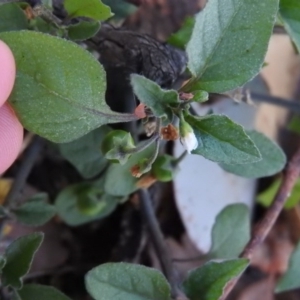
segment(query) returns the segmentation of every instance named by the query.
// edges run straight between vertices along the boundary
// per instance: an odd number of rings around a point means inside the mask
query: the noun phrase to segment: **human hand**
[[[20,150],[22,144],[23,134],[23,130],[22,126],[11,108],[6,102],[12,90],[14,83],[16,72],[16,68],[14,59],[13,55],[11,51],[5,43],[0,40],[0,174],[7,170],[17,157]]]

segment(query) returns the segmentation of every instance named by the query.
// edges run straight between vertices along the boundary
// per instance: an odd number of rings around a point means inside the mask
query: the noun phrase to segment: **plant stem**
[[[186,150],[174,161],[173,166],[175,167],[179,165],[182,161],[188,154],[188,152]]]
[[[23,188],[30,173],[34,165],[37,158],[37,156],[41,149],[43,143],[41,138],[37,136],[35,136],[31,144],[28,148],[24,155],[24,157],[19,168],[17,173],[14,179],[12,186],[5,199],[2,205],[10,206],[14,204],[20,192]]]
[[[53,14],[48,8],[43,6],[44,5],[38,5],[34,7],[33,10],[36,16],[39,16],[47,22],[52,24],[56,26],[57,28],[61,28],[62,22],[62,21]]]
[[[169,255],[169,252],[165,243],[164,238],[159,226],[158,222],[156,218],[152,204],[148,190],[144,189],[139,190],[139,195],[142,214],[149,232],[150,236],[152,242],[163,271],[171,286],[172,296],[175,298],[179,296],[182,296],[180,291],[178,287],[178,279],[173,266],[172,261]]]
[[[300,114],[300,103],[297,101],[293,99],[286,99],[269,95],[267,95],[256,93],[252,93],[251,91],[250,96],[253,101],[259,102],[263,102],[275,105],[280,106],[287,109],[299,114]]]
[[[253,253],[263,242],[273,226],[283,208],[286,201],[289,197],[295,185],[297,180],[300,175],[300,145],[298,149],[288,164],[284,173],[283,179],[281,184],[271,206],[268,209],[264,217],[254,228],[251,240],[248,243],[239,257],[248,259],[251,261],[253,257]],[[237,282],[239,278],[235,278],[224,290],[224,293],[220,300],[225,300]]]
[[[140,143],[137,147],[132,149],[128,149],[126,152],[126,154],[131,154],[138,153],[144,150],[148,147],[159,138],[159,135],[156,133],[152,135],[151,138],[150,138],[145,141]]]
[[[156,159],[158,155],[159,151],[160,140],[158,137],[155,142],[155,150],[152,156],[149,158],[148,163],[149,166],[153,166],[152,165]]]

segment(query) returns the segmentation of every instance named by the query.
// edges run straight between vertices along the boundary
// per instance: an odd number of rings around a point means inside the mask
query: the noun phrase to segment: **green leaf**
[[[209,94],[205,91],[199,90],[197,90],[193,92],[194,96],[192,99],[194,102],[198,102],[201,103],[207,101],[209,98]]]
[[[276,286],[275,291],[277,293],[286,291],[296,289],[300,287],[300,271],[299,267],[300,263],[300,243],[299,241],[293,252],[289,260],[288,268],[286,272],[280,279]]]
[[[246,131],[246,132],[258,148],[259,152],[261,153],[262,159],[258,162],[253,162],[255,163],[237,165],[237,164],[232,165],[228,164],[220,164],[221,167],[228,172],[244,177],[251,178],[258,178],[270,176],[275,174],[281,171],[284,167],[286,163],[286,157],[284,153],[278,145],[261,133],[254,131]]]
[[[299,53],[300,50],[300,2],[297,0],[280,0],[280,16],[284,26],[286,30],[295,44]]]
[[[95,196],[90,194],[94,192],[97,187],[95,184],[89,183],[78,183],[80,184],[70,185],[66,188],[60,192],[55,201],[55,205],[59,215],[64,222],[71,226],[78,226],[99,219],[103,218],[109,215],[116,207],[120,199],[116,197],[107,194],[103,194],[102,189],[98,188],[98,192],[100,196],[98,200],[99,204],[97,207],[93,206],[89,212],[88,209],[88,205],[90,202],[89,196]],[[87,202],[84,210],[83,203]],[[93,208],[95,213],[91,213]]]
[[[158,156],[153,164],[151,169],[151,173],[158,181],[167,182],[171,181],[174,177],[176,173],[177,169],[176,167],[176,163],[178,163],[175,157],[165,154],[166,155]]]
[[[103,124],[128,121],[128,115],[112,112],[105,101],[106,81],[104,69],[92,55],[74,43],[60,38],[32,31],[21,31],[17,32],[1,33],[0,38],[9,45],[14,54],[17,65],[17,76],[14,88],[9,100],[19,119],[25,128],[54,142],[69,142],[80,137]]]
[[[272,203],[281,184],[281,179],[278,178],[272,183],[270,187],[261,193],[257,196],[257,202],[261,204],[266,207],[270,206]],[[287,201],[284,206],[287,210],[288,209],[295,207],[300,201],[300,179],[298,179]]]
[[[26,17],[23,11],[17,4],[13,3],[8,3],[0,6],[0,32],[11,31],[15,31],[20,30],[27,29],[28,25],[28,22]]]
[[[83,21],[81,20],[76,24],[68,26],[67,31],[68,31],[68,35],[71,40],[78,41],[82,41],[90,38],[94,36],[99,31],[100,27],[100,23],[96,21],[91,22],[87,21]]]
[[[217,215],[215,223],[212,230],[212,246],[209,253],[209,257],[214,258],[219,258],[226,259],[238,257],[238,256],[242,251],[250,238],[250,214],[249,210],[247,206],[243,204],[233,204],[226,207]]]
[[[140,178],[133,177],[131,173],[131,168],[139,163],[142,159],[151,157],[154,150],[154,144],[148,147],[144,150],[138,153],[134,154],[128,159],[127,163],[123,165],[117,164],[111,164],[108,169],[105,176],[104,188],[105,192],[111,195],[122,197],[120,196],[127,196],[137,190],[138,188],[136,184]]]
[[[113,16],[109,7],[101,2],[100,0],[64,0],[64,6],[70,18],[82,17],[86,17],[99,21],[103,21]]]
[[[123,0],[116,1],[114,0],[103,0],[102,2],[110,7],[112,11],[115,15],[114,16],[114,20],[115,18],[117,19],[124,18],[134,13],[137,9],[137,7]]]
[[[2,282],[3,286],[10,286],[18,289],[22,288],[22,277],[27,274],[29,270],[34,256],[36,252],[40,246],[43,240],[43,233],[33,233],[28,235],[20,237],[12,242],[7,248],[5,252],[6,263],[2,271]]]
[[[126,163],[131,155],[132,153],[131,151],[135,149],[134,141],[130,133],[126,131],[122,130],[113,130],[107,134],[103,140],[101,147],[101,150],[104,155],[105,153],[105,157],[112,162],[119,163],[122,165]]]
[[[56,27],[52,24],[47,22],[40,17],[36,17],[36,18],[30,20],[29,23],[29,29],[30,29],[41,32],[46,33],[53,35],[57,35],[58,28]]]
[[[259,151],[253,142],[245,132],[242,126],[233,122],[233,121],[226,116],[222,115],[210,115],[203,117],[194,117],[190,115],[186,115],[185,120],[191,125],[198,140],[198,146],[192,153],[204,156],[206,158],[216,162],[220,162],[230,164],[241,164],[260,161],[261,157]]]
[[[189,41],[191,37],[192,33],[195,23],[195,17],[187,17],[184,21],[184,22],[181,28],[175,33],[170,36],[167,41],[170,44],[176,47],[184,50]]]
[[[54,206],[47,203],[44,201],[48,198],[47,194],[42,194],[43,196],[47,198],[43,198],[40,200],[37,198],[30,199],[30,200],[20,206],[16,208],[11,210],[17,219],[17,221],[29,226],[39,226],[43,225],[48,222],[51,218],[55,216],[56,212],[56,208]]]
[[[246,259],[235,259],[219,262],[215,262],[211,261],[206,263],[202,266],[190,272],[188,278],[184,281],[183,286],[186,293],[190,300],[218,300],[222,296],[224,287],[231,282],[230,281],[236,277],[241,275],[249,264],[249,261]]]
[[[90,178],[94,177],[104,170],[108,163],[107,161],[101,152],[100,149],[102,142],[107,133],[111,130],[108,126],[101,126],[100,128],[96,129],[80,138],[74,141],[67,143],[59,144],[58,146],[61,153],[79,172],[84,178]]]
[[[300,117],[298,116],[293,116],[291,121],[290,121],[288,125],[288,129],[298,134],[300,134]]]
[[[26,284],[22,289],[17,292],[20,300],[71,300],[71,299],[55,288],[51,286],[48,286],[36,284]]]
[[[134,94],[138,97],[140,101],[150,108],[156,117],[162,117],[166,118],[166,122],[168,123],[172,122],[173,114],[172,109],[171,111],[171,106],[178,106],[179,102],[179,97],[178,93],[174,90],[166,90],[162,89],[159,85],[152,81],[142,76],[135,74],[131,75],[131,84],[133,88]]]
[[[157,270],[140,265],[125,263],[106,263],[95,268],[88,272],[85,278],[86,287],[90,295],[96,300],[110,299],[119,300],[171,300],[170,292],[170,288],[168,283],[164,276]]]
[[[189,91],[200,89],[210,92],[223,92],[234,89],[244,84],[255,76],[259,72],[262,67],[278,9],[278,0],[264,0],[266,1],[255,0],[251,1],[247,0],[210,0],[204,9],[196,17],[196,21],[191,39],[187,46],[187,53],[189,58],[188,67],[195,78],[183,90]]]

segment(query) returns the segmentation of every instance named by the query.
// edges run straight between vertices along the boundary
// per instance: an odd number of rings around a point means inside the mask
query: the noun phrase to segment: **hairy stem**
[[[283,179],[281,184],[271,206],[268,209],[264,217],[254,228],[251,239],[244,249],[240,256],[240,257],[248,259],[251,261],[253,257],[253,253],[263,242],[273,226],[283,208],[286,201],[289,197],[293,189],[300,174],[300,146],[288,164],[284,173]],[[225,300],[237,282],[239,278],[236,278],[225,288],[223,296],[219,300]]]

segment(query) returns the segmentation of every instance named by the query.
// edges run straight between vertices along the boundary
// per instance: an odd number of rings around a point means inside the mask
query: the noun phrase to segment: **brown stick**
[[[288,164],[285,171],[282,182],[272,204],[267,211],[264,217],[255,227],[253,231],[252,237],[239,257],[249,259],[250,262],[254,252],[263,242],[273,226],[282,210],[287,199],[288,199],[297,180],[300,175],[300,146]],[[230,282],[224,290],[222,297],[218,300],[225,300],[239,279],[239,277]]]

